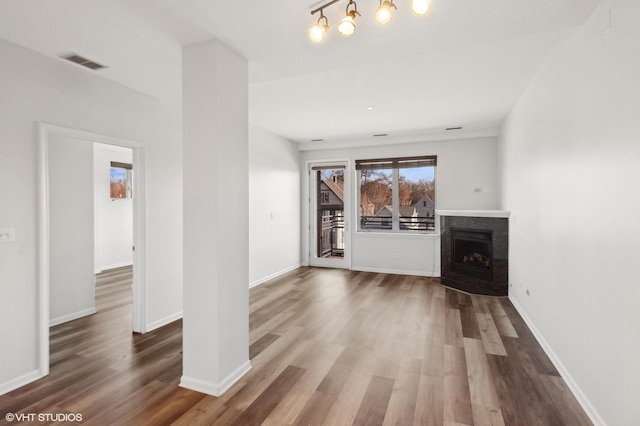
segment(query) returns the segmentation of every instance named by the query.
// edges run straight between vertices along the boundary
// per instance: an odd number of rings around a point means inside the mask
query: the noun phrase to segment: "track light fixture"
[[[397,9],[396,5],[393,2],[393,0],[390,1],[386,0],[380,0],[380,5],[376,10],[374,16],[375,21],[380,25],[386,25],[392,20],[393,16],[393,9]]]
[[[411,8],[413,13],[417,16],[425,15],[428,10],[429,6],[429,0],[412,0]]]
[[[341,21],[338,28],[340,34],[345,37],[351,37],[355,32],[356,28],[355,24],[355,20],[356,16],[360,16],[360,14],[357,10],[357,5],[354,0],[349,0],[346,9],[346,15]],[[353,5],[353,9],[349,10],[349,6]]]
[[[322,10],[319,10],[321,14],[317,22],[317,24],[312,26],[309,31],[309,36],[312,42],[317,43],[323,40],[326,33],[329,28],[327,19],[324,15]],[[324,22],[321,21],[324,20]]]
[[[316,24],[310,27],[309,32],[309,38],[315,43],[319,43],[324,39],[329,27],[327,18],[323,13],[325,8],[342,0],[332,0],[311,11],[312,15],[320,11],[320,16]],[[345,37],[350,37],[356,32],[355,17],[361,16],[357,9],[357,3],[353,0],[349,0],[346,9],[346,15],[340,22],[338,28],[339,33]],[[394,11],[398,7],[394,4],[394,0],[379,0],[379,7],[375,10],[374,17],[375,22],[382,26],[386,25],[392,20]],[[429,8],[429,0],[411,0],[411,9],[414,15],[419,16],[426,14]]]

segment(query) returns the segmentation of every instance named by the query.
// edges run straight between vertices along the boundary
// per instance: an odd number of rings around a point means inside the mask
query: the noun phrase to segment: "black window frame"
[[[433,180],[434,190],[433,199],[435,212],[435,188],[437,168],[437,156],[433,155],[424,156],[404,157],[360,160],[355,160],[355,169],[357,173],[356,182],[359,204],[357,211],[357,232],[379,232],[400,234],[413,233],[435,233],[435,214],[429,213],[416,219],[408,216],[400,216],[400,170],[405,168],[426,167],[434,167],[434,175]],[[362,203],[369,200],[363,200],[361,170],[392,170],[391,183],[392,204],[386,207],[391,207],[391,217],[376,217],[378,212],[374,212],[374,216],[364,216]],[[389,218],[391,223],[389,227]]]

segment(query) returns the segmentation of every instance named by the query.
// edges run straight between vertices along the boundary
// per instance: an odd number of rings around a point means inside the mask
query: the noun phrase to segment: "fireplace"
[[[498,211],[442,211],[435,211],[440,216],[441,242],[441,276],[440,281],[443,285],[474,294],[504,296],[508,295],[508,212]]]
[[[493,281],[492,270],[493,261],[492,260],[492,231],[488,230],[479,230],[452,228],[451,233],[452,242],[451,245],[453,251],[451,256],[452,266],[452,271],[464,275],[488,281]]]

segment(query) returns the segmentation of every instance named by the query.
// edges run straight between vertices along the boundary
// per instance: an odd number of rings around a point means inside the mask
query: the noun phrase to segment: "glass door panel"
[[[312,164],[310,169],[311,185],[310,209],[311,213],[311,231],[310,264],[314,266],[328,266],[342,268],[348,268],[348,251],[346,245],[348,239],[347,230],[346,211],[348,207],[348,199],[346,195],[349,191],[347,186],[346,164],[336,164],[326,165]]]

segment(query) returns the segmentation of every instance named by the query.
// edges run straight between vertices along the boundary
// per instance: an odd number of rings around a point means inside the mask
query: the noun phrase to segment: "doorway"
[[[60,168],[60,150],[51,150],[53,141],[63,139],[73,140],[76,145],[92,151],[94,144],[98,143],[127,148],[132,150],[132,166],[136,171],[136,177],[133,183],[132,191],[136,195],[133,199],[133,264],[134,272],[132,281],[133,295],[132,311],[133,315],[131,328],[133,332],[145,332],[144,296],[145,292],[144,248],[144,208],[145,204],[144,183],[144,145],[137,142],[44,123],[40,123],[38,127],[39,135],[39,193],[38,206],[39,230],[38,234],[39,244],[39,335],[39,356],[40,372],[42,376],[49,374],[49,332],[51,312],[51,273],[60,263],[58,259],[52,257],[52,241],[62,238],[52,238],[52,233],[60,231],[52,229],[51,216],[61,216],[59,211],[52,211],[52,188],[51,184],[52,172],[59,173],[64,167]],[[91,273],[95,272],[95,258],[91,256],[89,268]],[[74,164],[71,160],[64,166],[73,169]],[[64,170],[64,173],[73,173],[73,171]],[[70,267],[74,267],[72,259]],[[73,216],[73,211],[68,212]],[[54,190],[60,191],[59,187]]]
[[[310,253],[309,262],[311,266],[318,266],[340,268],[350,268],[350,246],[349,221],[351,208],[349,175],[347,171],[348,162],[333,162],[331,163],[314,163],[309,165],[310,183]]]

